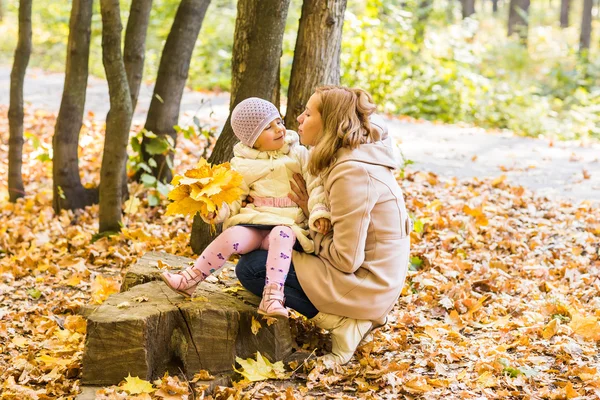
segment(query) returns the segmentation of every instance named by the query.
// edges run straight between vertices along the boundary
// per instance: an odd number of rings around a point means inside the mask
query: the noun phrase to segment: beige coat
[[[299,138],[296,132],[287,130],[286,134],[285,143],[281,149],[274,151],[261,151],[239,143],[234,146],[234,155],[230,165],[243,176],[242,189],[244,198],[249,195],[255,198],[279,198],[286,197],[291,191],[290,181],[295,173],[302,174],[308,185],[309,199],[310,219],[305,217],[300,207],[279,207],[257,206],[251,203],[241,208],[241,201],[234,202],[229,208],[230,212],[225,215],[220,215],[216,222],[224,222],[223,229],[240,224],[269,225],[282,225],[290,227],[305,252],[313,252],[314,244],[310,236],[308,226],[314,228],[314,222],[320,218],[329,218],[329,208],[324,192],[321,180],[313,177],[308,174],[306,166],[309,155],[308,150],[299,143]]]
[[[371,144],[365,144],[354,150],[342,149],[338,152],[336,160],[324,182],[324,188],[330,202],[331,221],[333,225],[333,231],[324,236],[311,230],[315,243],[315,255],[294,252],[292,260],[300,283],[308,297],[319,311],[359,319],[365,319],[382,322],[395,304],[403,287],[408,266],[410,221],[406,211],[403,196],[393,173],[396,166],[390,139]]]

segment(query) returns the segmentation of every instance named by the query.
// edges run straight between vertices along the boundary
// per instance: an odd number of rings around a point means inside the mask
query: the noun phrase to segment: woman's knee
[[[245,281],[260,278],[266,276],[266,263],[268,255],[267,251],[261,250],[256,250],[241,256],[236,266],[236,275],[242,284]]]

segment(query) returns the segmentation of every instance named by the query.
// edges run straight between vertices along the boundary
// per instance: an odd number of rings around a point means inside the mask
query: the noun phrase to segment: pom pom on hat
[[[244,100],[237,105],[232,112],[231,123],[234,133],[239,140],[247,146],[252,147],[262,132],[270,122],[277,118],[281,117],[278,110],[271,102],[256,97],[252,97]]]

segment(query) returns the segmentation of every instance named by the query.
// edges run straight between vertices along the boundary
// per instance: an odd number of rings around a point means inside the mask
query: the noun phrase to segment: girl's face
[[[277,118],[269,123],[257,139],[254,144],[254,148],[261,151],[273,151],[281,149],[285,142],[285,137],[286,131],[281,118]]]
[[[313,146],[317,143],[317,139],[321,132],[323,127],[323,121],[317,107],[320,105],[320,96],[314,93],[310,98],[306,106],[305,110],[297,119],[299,123],[298,132],[302,144],[308,146]]]

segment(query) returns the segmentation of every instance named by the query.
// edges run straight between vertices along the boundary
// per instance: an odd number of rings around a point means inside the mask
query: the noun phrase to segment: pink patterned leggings
[[[291,228],[287,226],[276,226],[271,231],[241,226],[232,226],[221,233],[204,251],[194,264],[193,269],[201,273],[203,279],[221,267],[232,254],[245,254],[258,249],[268,250],[266,283],[277,282],[280,286],[284,285],[291,262],[292,249],[296,241],[296,237]]]

